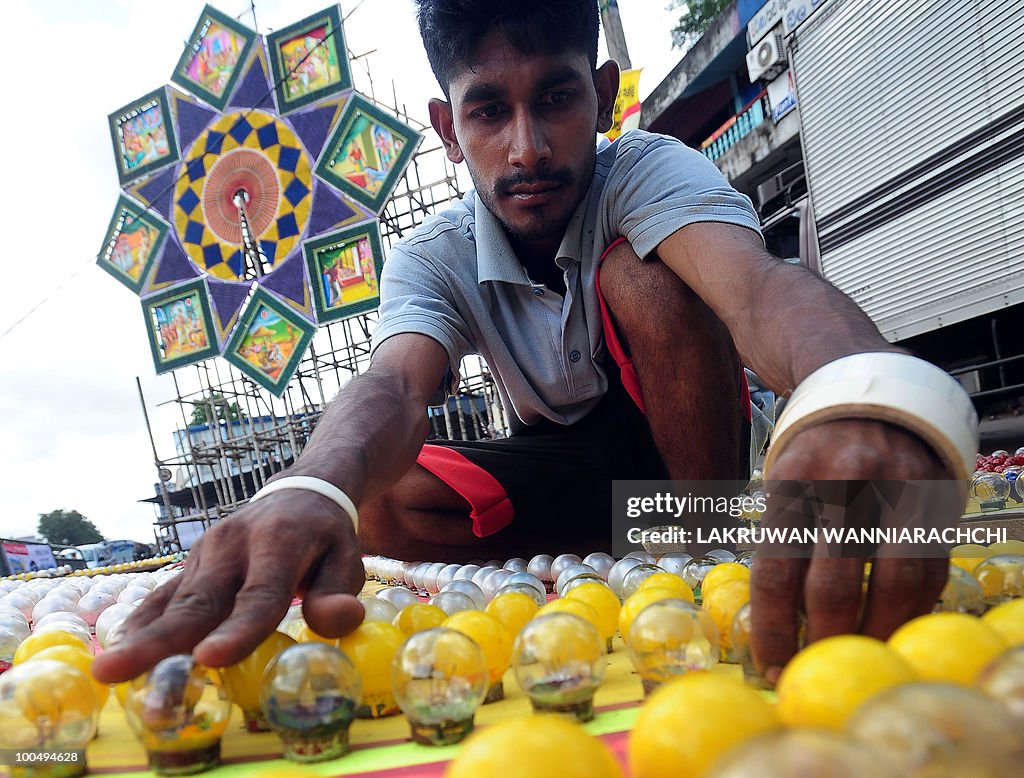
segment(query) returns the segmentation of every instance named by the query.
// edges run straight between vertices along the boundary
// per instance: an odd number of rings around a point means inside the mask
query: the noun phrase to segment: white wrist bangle
[[[357,533],[359,524],[356,506],[346,493],[339,488],[325,480],[319,478],[307,476],[288,476],[266,484],[251,497],[249,502],[255,501],[269,494],[286,489],[295,489],[315,492],[329,499],[339,506],[350,518]]]
[[[968,395],[954,378],[936,366],[910,355],[888,352],[852,354],[826,364],[804,379],[792,394],[775,427],[772,444],[766,456],[765,473],[769,475],[773,463],[795,435],[812,426],[833,420],[859,418],[880,420],[900,426],[916,434],[929,444],[957,479],[968,480],[974,471],[978,444],[978,418]]]

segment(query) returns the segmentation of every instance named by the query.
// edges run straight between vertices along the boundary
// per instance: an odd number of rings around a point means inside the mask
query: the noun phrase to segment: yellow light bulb
[[[0,748],[16,750],[83,750],[95,733],[98,713],[98,704],[92,683],[83,673],[68,663],[53,660],[40,659],[15,666],[0,676]],[[69,763],[59,772],[63,778],[85,774],[86,766],[84,757],[79,761]]]
[[[399,708],[391,688],[391,663],[407,637],[397,627],[381,622],[363,622],[355,631],[335,641],[335,645],[348,657],[358,670],[362,680],[362,701],[356,710],[356,718],[378,718],[398,714]]]
[[[498,619],[513,640],[525,625],[535,616],[539,608],[534,598],[528,594],[516,591],[500,593],[486,605],[485,611]]]
[[[251,732],[269,731],[269,727],[260,707],[259,690],[265,669],[280,652],[297,642],[281,632],[274,631],[247,657],[238,663],[221,670],[227,696],[242,710],[246,729]]]
[[[447,618],[442,626],[458,631],[475,641],[482,651],[488,668],[489,678],[489,686],[485,703],[503,699],[504,695],[502,679],[510,664],[512,652],[512,639],[497,618],[482,611],[459,611]]]

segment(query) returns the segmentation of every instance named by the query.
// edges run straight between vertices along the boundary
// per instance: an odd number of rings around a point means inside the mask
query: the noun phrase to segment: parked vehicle
[[[76,559],[75,551],[84,560],[88,568],[93,569],[134,561],[135,557],[135,545],[133,541],[123,540],[116,540],[112,541],[102,541],[97,543],[80,545],[60,552],[60,559]]]

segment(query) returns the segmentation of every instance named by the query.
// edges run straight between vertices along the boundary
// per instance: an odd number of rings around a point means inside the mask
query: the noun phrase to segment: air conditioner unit
[[[753,84],[757,79],[770,79],[781,73],[786,62],[783,35],[774,30],[757,42],[754,46],[746,55],[746,61],[750,80]]]

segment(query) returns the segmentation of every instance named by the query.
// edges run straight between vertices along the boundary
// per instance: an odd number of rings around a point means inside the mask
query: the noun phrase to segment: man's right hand
[[[347,515],[329,499],[309,491],[288,489],[269,495],[212,526],[191,551],[182,574],[152,592],[126,622],[124,639],[95,659],[93,670],[98,681],[112,684],[139,676],[166,656],[191,652],[199,663],[214,667],[228,666],[243,659],[280,624],[295,594],[303,597],[304,619],[315,632],[330,638],[352,631],[362,620],[363,610],[355,596],[364,584],[364,573],[354,529]]]

